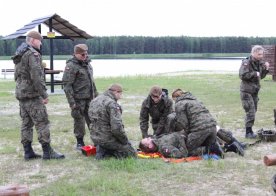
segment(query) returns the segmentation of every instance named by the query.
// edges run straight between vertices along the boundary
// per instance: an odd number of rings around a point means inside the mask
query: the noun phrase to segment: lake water
[[[160,74],[164,75],[166,74],[170,75],[182,73],[190,74],[205,73],[238,73],[239,68],[241,63],[241,59],[234,58],[232,59],[179,59],[181,60],[173,59],[152,59],[138,60],[136,59],[132,60],[126,59],[128,60],[92,60],[92,64],[94,71],[94,77],[108,77],[123,76],[146,75],[155,75]],[[14,68],[13,62],[10,60],[0,60],[0,69],[7,68]],[[66,60],[55,60],[54,63],[54,69],[59,70],[64,70]],[[62,77],[62,73],[54,77],[59,80]],[[14,74],[7,74],[5,78],[12,78]],[[45,60],[48,69],[50,65],[49,60]],[[1,72],[0,78],[4,78],[4,76]]]

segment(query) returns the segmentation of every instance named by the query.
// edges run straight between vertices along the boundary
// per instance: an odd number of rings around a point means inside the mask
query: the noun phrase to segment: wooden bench
[[[12,69],[3,69],[0,71],[2,72],[0,73],[4,75],[4,79],[6,79],[6,75],[9,74],[14,74],[14,71],[16,70]]]
[[[45,75],[46,76],[47,74],[50,75],[58,74],[64,71],[62,70],[51,70],[46,68],[44,69]],[[62,80],[54,80],[54,83],[52,84],[57,85],[61,85],[62,90],[64,86],[64,85]],[[45,84],[50,86],[51,85],[51,81],[46,81],[46,77],[45,80]]]

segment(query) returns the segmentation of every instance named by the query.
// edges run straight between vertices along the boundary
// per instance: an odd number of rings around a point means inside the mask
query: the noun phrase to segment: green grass
[[[65,95],[50,95],[50,101],[47,108],[51,125],[51,136],[53,148],[65,154],[67,159],[61,160],[41,161],[43,160],[23,161],[23,149],[20,143],[20,121],[18,102],[14,97],[14,92],[15,85],[13,81],[1,79],[0,84],[0,126],[0,185],[15,184],[27,184],[31,195],[125,195],[272,195],[271,180],[276,168],[264,166],[262,159],[264,155],[274,153],[276,149],[275,143],[262,143],[247,150],[244,158],[232,153],[226,153],[225,159],[217,161],[195,161],[191,163],[168,164],[161,159],[133,159],[119,160],[111,159],[97,162],[93,157],[86,157],[75,150],[75,139],[73,133],[73,123]],[[123,99],[119,101],[123,108],[123,119],[128,137],[133,143],[136,149],[141,136],[139,125],[139,111],[143,100],[147,95],[151,86],[157,84],[168,89],[170,93],[176,88],[181,88],[186,91],[190,91],[203,102],[217,120],[219,125],[231,130],[236,138],[242,141],[253,142],[244,139],[244,112],[241,106],[239,94],[240,81],[237,75],[229,74],[203,74],[199,75],[159,76],[146,76],[103,78],[96,78],[96,84],[99,92],[103,92],[112,82],[122,83],[124,90]],[[276,85],[269,76],[262,84],[259,107],[254,128],[255,131],[263,127],[268,128],[274,128],[273,109],[275,105]],[[33,147],[36,152],[41,153],[41,147],[37,140],[37,135],[34,131]],[[91,144],[88,129],[85,138],[85,144]]]
[[[248,56],[248,53],[179,53],[177,54],[115,54],[117,55],[111,54],[95,55],[91,55],[89,56],[93,59],[179,59],[200,58],[220,58],[243,57]],[[56,60],[66,60],[72,56],[70,55],[55,55],[54,58]],[[0,56],[0,60],[10,60],[12,56]],[[49,60],[50,56],[43,56],[44,61],[45,60]]]

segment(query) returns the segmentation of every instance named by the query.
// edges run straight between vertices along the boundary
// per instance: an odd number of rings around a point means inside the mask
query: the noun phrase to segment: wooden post
[[[273,75],[272,76],[273,81],[276,81],[276,67],[275,69],[276,63],[275,65],[276,59],[276,45],[263,45],[261,46],[265,49],[264,54],[264,61],[265,61],[269,62],[270,66],[269,70],[269,74]]]

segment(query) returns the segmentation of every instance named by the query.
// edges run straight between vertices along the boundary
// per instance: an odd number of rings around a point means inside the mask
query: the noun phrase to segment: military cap
[[[39,32],[35,31],[31,31],[25,36],[29,37],[42,41],[43,38]]]
[[[109,90],[113,91],[122,92],[123,90],[121,85],[119,84],[112,84],[109,88]]]
[[[162,89],[158,86],[153,86],[150,91],[150,95],[153,96],[160,96],[162,93]]]
[[[74,46],[74,53],[77,54],[81,54],[88,51],[88,46],[85,44],[78,44]]]

